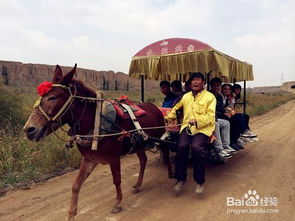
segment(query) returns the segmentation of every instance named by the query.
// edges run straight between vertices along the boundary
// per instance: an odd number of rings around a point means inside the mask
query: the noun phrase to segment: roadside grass
[[[0,190],[7,187],[17,186],[19,184],[32,180],[36,180],[43,175],[61,171],[66,169],[77,168],[79,167],[81,157],[77,149],[75,148],[68,150],[64,147],[65,144],[54,136],[49,136],[40,142],[36,143],[28,140],[22,130],[24,124],[31,111],[35,100],[37,100],[37,96],[33,88],[29,87],[8,87],[0,84],[0,121],[1,125],[0,132]],[[57,132],[59,136],[66,140],[67,139],[63,133],[64,132]]]
[[[264,114],[269,111],[291,100],[295,99],[295,94],[290,92],[280,91],[279,92],[267,93],[248,93],[247,96],[247,101],[246,112],[251,116],[255,116]]]
[[[49,174],[53,172],[59,172],[66,169],[78,168],[80,163],[80,155],[76,149],[68,150],[64,147],[64,143],[52,136],[46,137],[42,142],[34,143],[25,138],[23,134],[20,136],[7,136],[1,140],[0,144],[2,148],[0,150],[0,189],[11,185],[13,186],[31,180],[35,180],[39,177],[45,174]]]
[[[35,89],[31,87],[8,87],[0,84],[0,104],[4,104],[0,108],[0,117],[1,122],[0,135],[0,190],[10,188],[31,181],[37,181],[41,177],[56,172],[78,168],[80,164],[81,156],[79,152],[75,147],[69,150],[65,149],[65,143],[60,140],[54,135],[48,136],[38,143],[29,141],[25,136],[21,128],[32,110],[33,103],[38,97],[35,92]],[[275,93],[256,94],[252,93],[247,94],[248,99],[247,112],[251,116],[260,115],[293,99],[295,99],[295,95],[287,92],[279,92]],[[105,97],[112,99],[118,98],[123,94],[128,96],[130,100],[140,101],[140,92],[127,91],[105,91]],[[146,92],[145,96],[146,102],[151,102],[160,107],[164,97],[160,92]],[[58,131],[58,135],[66,141],[67,138],[63,131]]]

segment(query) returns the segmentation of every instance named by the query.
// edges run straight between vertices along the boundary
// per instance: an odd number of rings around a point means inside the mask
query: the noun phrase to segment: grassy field
[[[295,99],[295,94],[289,92],[279,91],[280,92],[266,93],[251,93],[247,94],[247,101],[246,112],[251,116],[261,115],[269,111],[270,110],[280,106],[281,105],[293,99]]]
[[[7,87],[0,84],[0,122],[1,126],[0,131],[0,190],[9,188],[30,181],[37,181],[44,175],[66,170],[78,168],[79,166],[81,157],[76,148],[68,150],[64,147],[65,144],[53,135],[47,137],[39,143],[32,142],[27,139],[21,129],[30,113],[34,102],[38,97],[35,92],[35,89],[31,88]],[[295,99],[295,95],[287,92],[278,92],[276,93],[254,94],[247,94],[248,99],[247,112],[250,116],[262,114],[292,99]],[[139,92],[117,92],[106,91],[105,96],[109,98],[116,98],[123,94],[128,95],[131,100],[140,100]],[[146,92],[146,101],[154,103],[160,106],[164,96],[159,92]],[[57,133],[66,140],[66,137],[61,131]]]

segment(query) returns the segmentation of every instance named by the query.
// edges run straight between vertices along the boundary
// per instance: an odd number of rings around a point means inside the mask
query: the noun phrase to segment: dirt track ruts
[[[236,154],[228,163],[219,165],[207,164],[206,169],[206,180],[205,193],[203,197],[196,197],[194,190],[195,185],[191,177],[191,168],[189,172],[189,179],[181,196],[175,196],[172,190],[176,180],[167,178],[167,172],[158,159],[159,155],[150,153],[142,191],[136,195],[131,193],[132,186],[135,182],[138,171],[138,162],[136,156],[130,156],[122,160],[122,187],[124,196],[122,204],[123,208],[122,212],[114,215],[110,213],[115,197],[115,190],[108,165],[99,165],[84,184],[81,191],[78,212],[76,221],[91,221],[98,220],[119,221],[141,220],[145,221],[154,220],[243,220],[295,220],[295,111],[295,102],[294,100],[262,116],[251,118],[251,127],[259,136],[260,142],[246,144],[246,149]],[[0,198],[0,220],[65,220],[69,204],[72,184],[77,174],[77,171],[51,179],[44,183],[33,186],[28,190],[20,190],[12,191]],[[278,207],[255,207],[259,208],[273,208],[278,209],[279,213],[269,214],[227,214],[228,208],[241,209],[240,207],[227,207],[225,198],[230,196],[240,199],[249,189],[256,190],[260,197],[278,197]]]

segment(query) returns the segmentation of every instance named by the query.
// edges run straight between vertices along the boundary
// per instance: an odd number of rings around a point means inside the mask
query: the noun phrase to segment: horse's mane
[[[96,97],[96,95],[95,91],[91,88],[85,85],[82,81],[75,79],[73,79],[72,82],[76,87],[78,92],[82,94],[81,95],[88,97]]]

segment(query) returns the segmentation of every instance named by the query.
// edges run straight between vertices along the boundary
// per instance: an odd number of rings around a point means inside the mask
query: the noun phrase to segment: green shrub
[[[36,179],[42,175],[57,171],[61,171],[70,168],[78,168],[81,157],[76,148],[68,150],[64,147],[64,143],[52,136],[46,137],[44,140],[37,143],[30,141],[21,135],[20,137],[6,137],[5,140],[1,140],[0,143],[2,147],[0,150],[0,189],[8,185],[13,185],[27,181]]]
[[[0,87],[0,122],[1,126],[0,131],[0,190],[8,185],[13,185],[36,179],[42,175],[71,168],[77,168],[80,163],[81,156],[77,149],[68,150],[64,147],[65,143],[59,140],[53,135],[47,137],[38,143],[30,141],[26,138],[22,130],[24,123],[31,112],[34,102],[37,98],[36,94],[32,92],[34,89],[27,87],[8,87],[2,84]],[[59,136],[66,140],[66,137],[63,132],[58,132]]]
[[[11,133],[13,134],[18,133],[24,121],[22,110],[22,102],[20,97],[14,94],[10,91],[9,90],[7,86],[3,85],[2,81],[0,84],[0,125],[2,125],[0,132],[0,137],[4,134]]]

